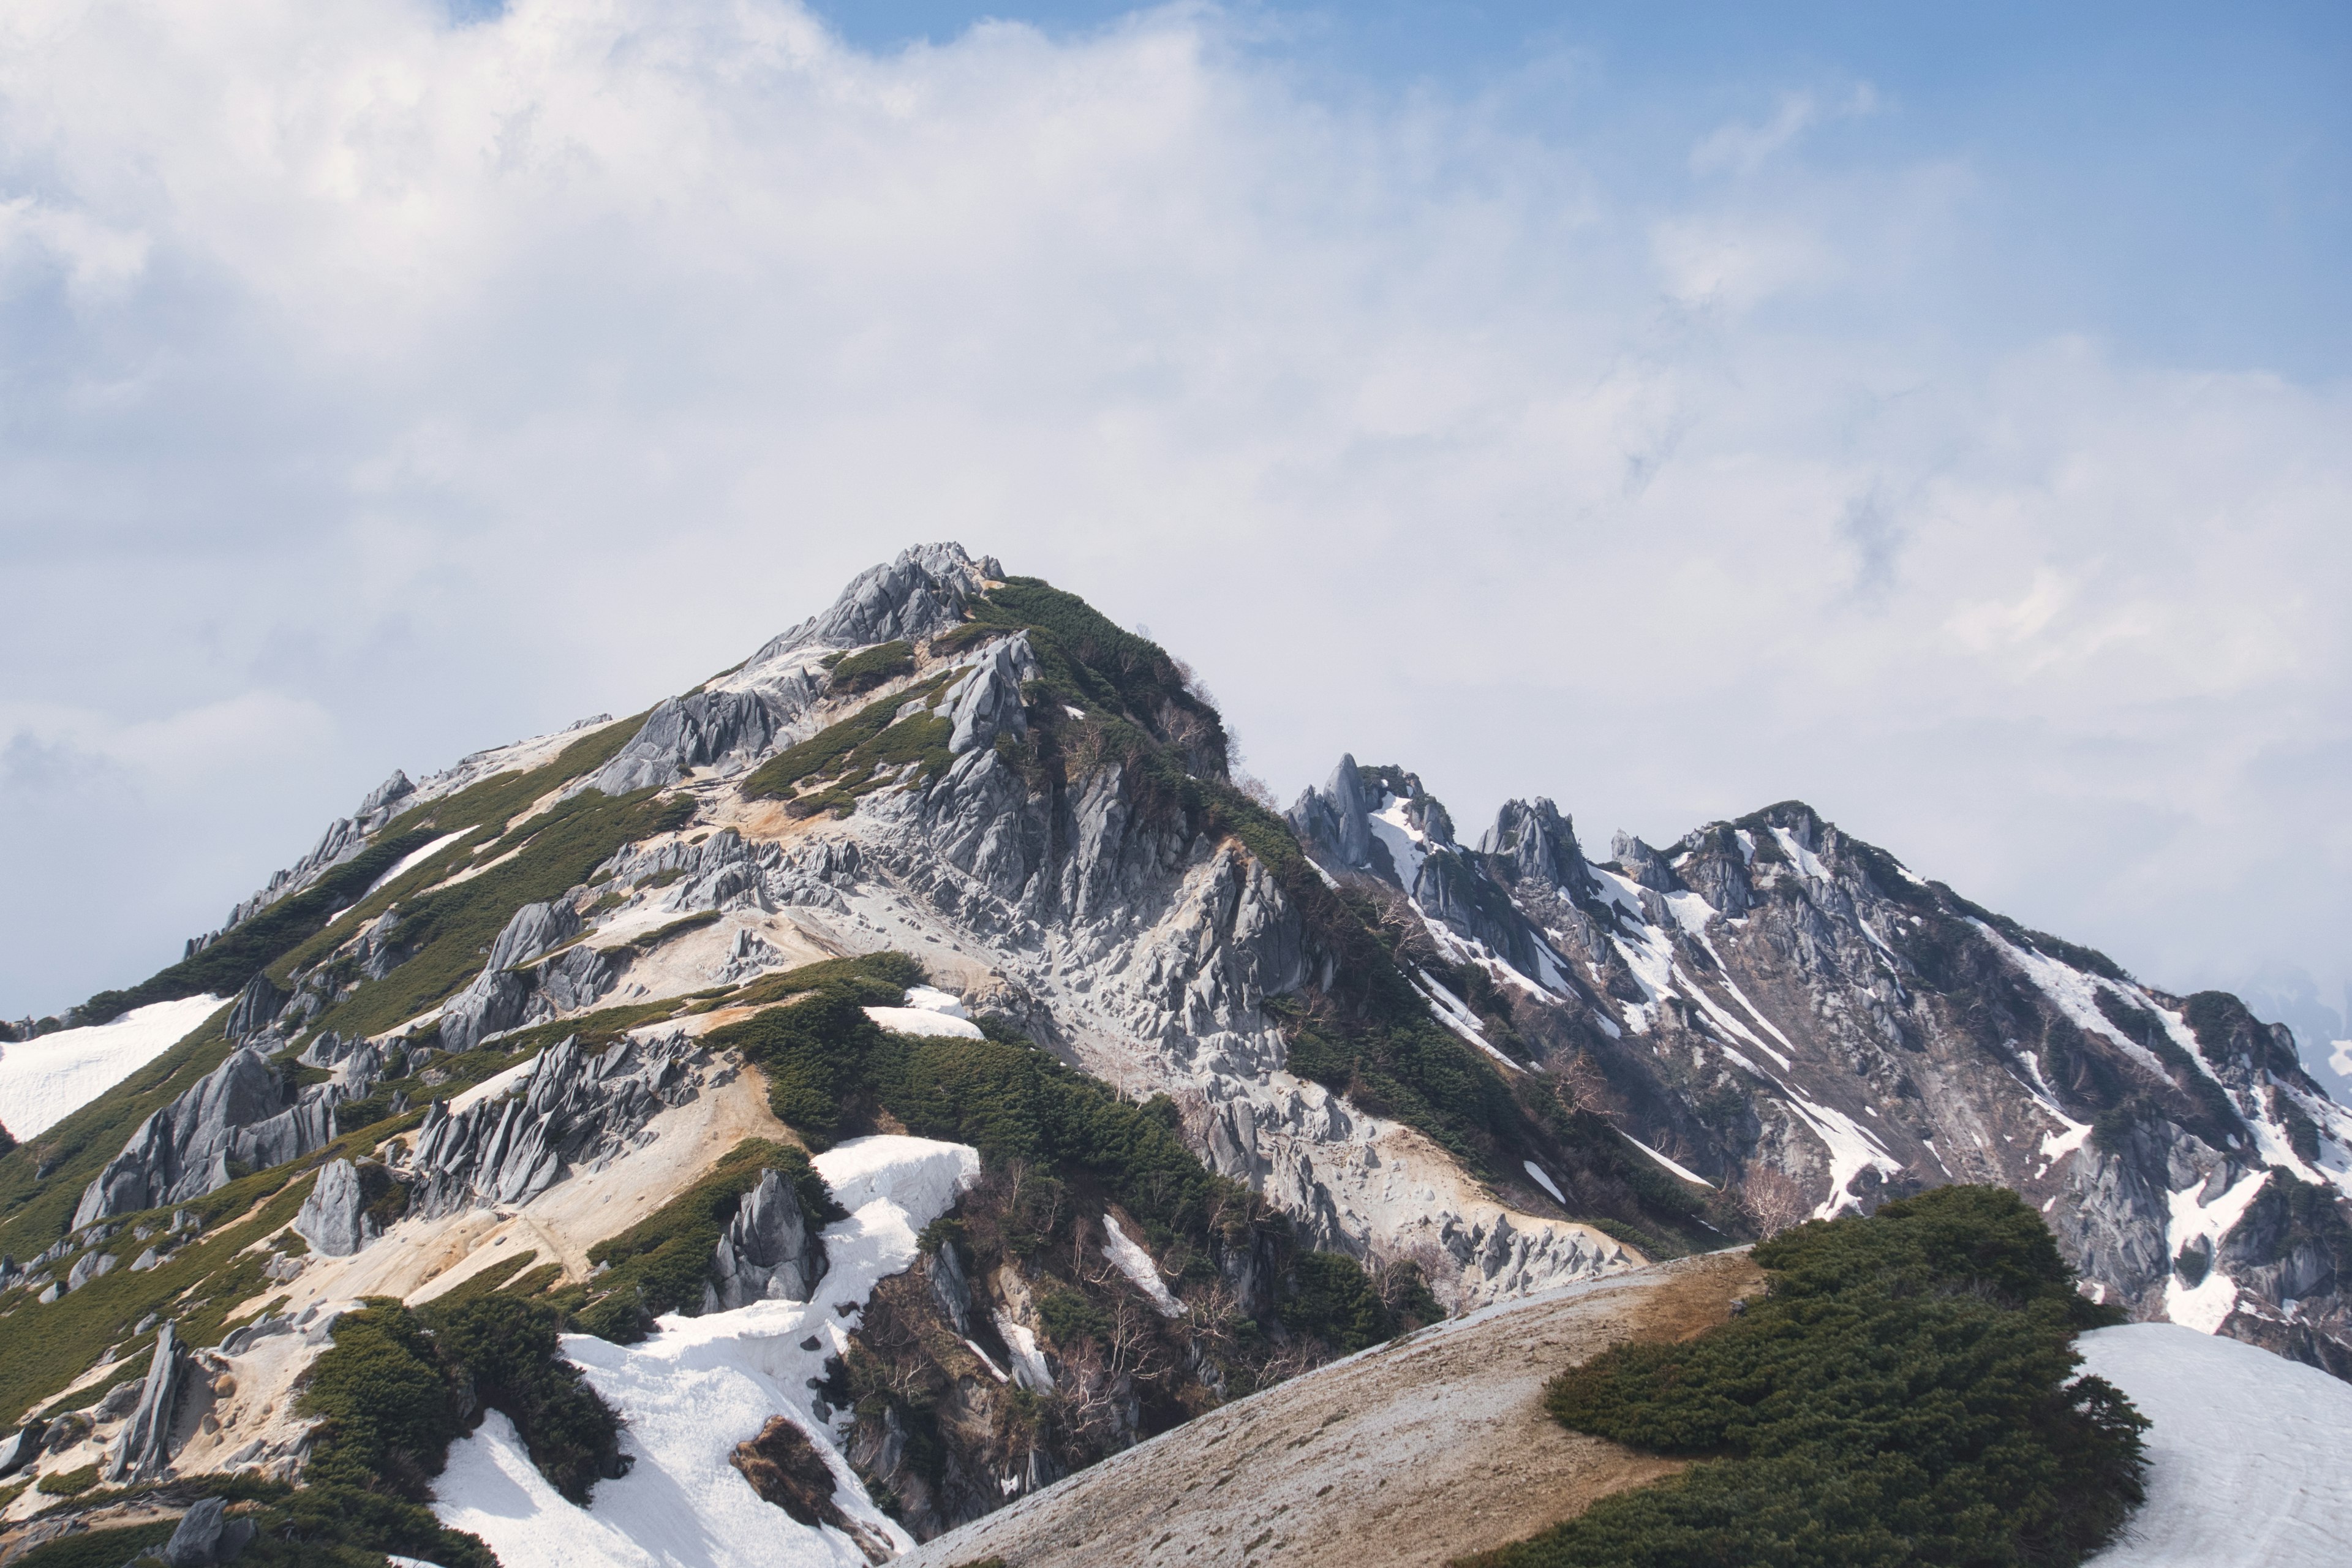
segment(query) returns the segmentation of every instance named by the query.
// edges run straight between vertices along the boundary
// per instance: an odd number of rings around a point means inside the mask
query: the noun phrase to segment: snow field
[[[839,1530],[804,1526],[758,1496],[729,1461],[734,1447],[779,1414],[804,1431],[834,1470],[841,1510],[906,1551],[913,1542],[875,1507],[808,1405],[807,1380],[821,1376],[824,1361],[845,1348],[859,1310],[878,1281],[914,1264],[919,1230],[947,1210],[980,1173],[979,1153],[969,1146],[908,1137],[879,1136],[850,1141],[814,1159],[849,1218],[824,1232],[829,1265],[812,1302],[767,1301],[697,1318],[668,1315],[643,1344],[621,1347],[588,1335],[565,1336],[564,1352],[626,1419],[622,1447],[635,1461],[628,1476],[599,1483],[587,1510],[566,1502],[531,1468],[510,1423],[493,1414],[475,1434],[452,1445],[435,1510],[446,1525],[479,1534],[511,1568],[866,1568],[866,1555]]]
[[[0,1044],[0,1124],[20,1142],[47,1131],[179,1042],[221,1005],[224,998],[205,995],[152,1004],[133,1010],[105,1025],[60,1031],[26,1042]]]
[[[2336,1568],[2352,1560],[2352,1387],[2319,1371],[2233,1340],[2210,1336],[2178,1324],[2141,1323],[2088,1332],[2078,1340],[2086,1371],[2116,1384],[2149,1419],[2147,1498],[2116,1545],[2088,1562],[2086,1568]]]

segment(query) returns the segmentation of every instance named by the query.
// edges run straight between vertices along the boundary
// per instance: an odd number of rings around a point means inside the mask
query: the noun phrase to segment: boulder
[[[380,1226],[365,1212],[366,1201],[356,1167],[348,1160],[337,1159],[321,1168],[312,1191],[292,1222],[292,1228],[317,1252],[329,1257],[347,1257],[355,1254],[380,1235]]]
[[[35,1417],[27,1421],[19,1430],[0,1441],[0,1479],[4,1479],[20,1469],[40,1450],[47,1425],[44,1420]]]

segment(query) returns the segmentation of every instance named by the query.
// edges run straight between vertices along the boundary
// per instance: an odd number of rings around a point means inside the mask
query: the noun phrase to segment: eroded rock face
[[[110,1449],[102,1472],[108,1484],[131,1483],[156,1479],[168,1471],[170,1462],[169,1441],[178,1402],[189,1376],[188,1357],[172,1322],[162,1324],[138,1402]]]
[[[333,1108],[342,1094],[337,1085],[319,1085],[294,1094],[271,1062],[253,1049],[239,1047],[215,1069],[166,1107],[146,1119],[121,1152],[86,1189],[73,1221],[76,1229],[107,1217],[198,1197],[228,1183],[234,1165],[255,1171],[281,1163],[322,1147],[334,1134]]]
[[[356,1167],[348,1160],[337,1159],[321,1167],[315,1185],[292,1223],[292,1228],[316,1251],[331,1258],[354,1255],[380,1234],[380,1228],[366,1212],[366,1201]]]
[[[630,1141],[667,1105],[685,1102],[699,1083],[700,1047],[678,1036],[652,1043],[624,1039],[599,1055],[583,1051],[571,1037],[543,1052],[518,1093],[478,1101],[454,1114],[439,1100],[430,1107],[400,1173],[412,1188],[408,1213],[426,1219],[468,1207],[525,1204],[572,1169],[595,1170],[630,1146]]]
[[[791,1184],[772,1169],[762,1171],[758,1184],[744,1194],[732,1219],[717,1245],[713,1265],[714,1285],[707,1287],[705,1310],[731,1310],[760,1300],[810,1300],[824,1269],[823,1249]]]
[[[452,1051],[468,1051],[494,1035],[588,1006],[613,988],[626,967],[626,958],[605,954],[585,945],[564,946],[583,931],[582,919],[568,899],[527,905],[516,911],[496,940],[481,974],[443,1005],[439,1029],[442,1047]]]

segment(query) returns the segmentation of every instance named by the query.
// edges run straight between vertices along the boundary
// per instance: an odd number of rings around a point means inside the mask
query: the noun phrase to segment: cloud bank
[[[1255,770],[1288,795],[1346,750],[1412,766],[1471,823],[1508,795],[1550,794],[1595,837],[1621,826],[1656,839],[1792,795],[1993,907],[2110,951],[2153,983],[2182,988],[2284,964],[2331,993],[2351,976],[2352,769],[2352,392],[2241,367],[2161,365],[2090,338],[2022,339],[1964,304],[1990,172],[1965,159],[1830,156],[1902,107],[1865,82],[1759,83],[1752,104],[1649,149],[1636,180],[1606,136],[1558,131],[1531,103],[1580,90],[1573,62],[1540,62],[1482,97],[1318,90],[1216,11],[1180,6],[1075,38],[990,23],[947,45],[866,54],[780,0],[522,0],[472,26],[422,0],[16,3],[0,15],[0,540],[10,585],[0,707],[0,1006],[39,1012],[148,973],[384,774],[688,687],[825,601],[847,574],[915,540],[954,536],[1148,625],[1222,693]]]

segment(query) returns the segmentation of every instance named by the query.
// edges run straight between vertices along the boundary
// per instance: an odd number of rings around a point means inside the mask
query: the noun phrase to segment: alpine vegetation
[[[162,1518],[244,1561],[753,1564],[877,1562],[1054,1500],[1293,1390],[1399,1365],[1479,1310],[1604,1290],[1662,1302],[1751,1241],[1775,1289],[1713,1334],[1600,1352],[1555,1396],[1563,1419],[1648,1456],[1708,1455],[1669,1487],[1631,1490],[1510,1561],[1579,1561],[1703,1540],[1791,1561],[2066,1561],[2113,1529],[2137,1485],[2129,1409],[2071,1372],[2070,1334],[2090,1321],[2168,1321],[2352,1375],[2352,1118],[2300,1069],[2292,1037],[2223,994],[2170,994],[2075,944],[2016,926],[1791,802],[1596,859],[1550,800],[1513,801],[1470,843],[1412,771],[1346,760],[1285,814],[1233,774],[1223,720],[1179,658],[1061,589],[945,542],[907,550],[725,673],[626,720],[596,719],[384,784],[167,969],[12,1034],[0,1054],[0,1549],[145,1551]],[[1318,1480],[1274,1535],[1346,1500]]]

